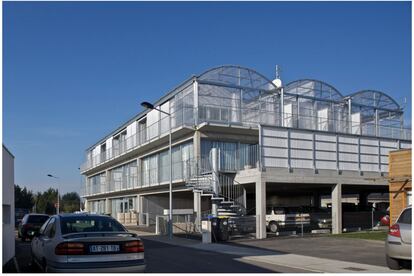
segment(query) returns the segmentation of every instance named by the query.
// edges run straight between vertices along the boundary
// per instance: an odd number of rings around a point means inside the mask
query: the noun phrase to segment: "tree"
[[[49,214],[49,215],[53,214],[57,214],[56,213],[55,203],[57,203],[57,190],[52,188],[49,188],[48,190],[42,193],[38,192],[36,196],[36,212],[41,213]]]
[[[34,197],[32,191],[26,189],[26,187],[25,187],[22,189],[19,185],[15,185],[15,208],[31,209],[33,207],[34,203]]]
[[[80,209],[80,199],[79,195],[75,192],[69,192],[71,193],[67,193],[62,196],[61,205],[61,212],[70,213],[77,211]]]

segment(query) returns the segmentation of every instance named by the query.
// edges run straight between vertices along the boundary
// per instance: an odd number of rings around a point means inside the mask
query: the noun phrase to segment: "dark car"
[[[44,214],[26,214],[23,218],[18,227],[18,236],[23,242],[27,239],[32,239],[37,232],[38,232],[42,225],[46,222],[49,217],[48,215]]]

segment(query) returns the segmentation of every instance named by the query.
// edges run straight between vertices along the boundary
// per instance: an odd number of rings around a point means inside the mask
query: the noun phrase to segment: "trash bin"
[[[229,240],[229,227],[228,218],[223,218],[213,217],[215,218],[211,218],[212,238],[212,242],[216,242],[225,241]]]
[[[229,239],[229,225],[228,218],[220,218],[219,223],[219,240],[222,241],[228,241]]]
[[[219,241],[220,231],[220,219],[217,217],[213,217],[210,219],[211,223],[211,241],[216,243],[217,242]]]

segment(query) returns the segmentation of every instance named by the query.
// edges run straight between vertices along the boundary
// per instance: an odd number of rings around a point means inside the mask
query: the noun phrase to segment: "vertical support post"
[[[199,100],[198,83],[196,78],[195,78],[193,83],[193,87],[194,95],[193,94],[194,102],[194,108],[193,112],[194,120],[194,124],[197,126],[199,122],[198,118],[199,116],[198,108],[199,106]]]
[[[111,200],[108,198],[106,198],[105,201],[105,214],[107,215],[112,213],[111,206]]]
[[[316,136],[314,131],[312,134],[312,163],[313,169],[315,173],[317,172],[316,163]]]
[[[218,171],[219,173],[218,154],[218,148],[213,148],[211,149],[212,175],[212,180],[213,178],[212,185],[212,189],[215,197],[219,196],[218,195],[219,189]],[[212,204],[212,215],[216,217],[218,214],[218,204],[213,199]]]
[[[195,219],[196,231],[202,232],[201,231],[201,193],[199,192],[193,192],[194,200],[194,212],[196,217]]]
[[[243,189],[243,205],[246,210],[247,208],[247,196],[246,189]]]
[[[381,141],[382,140],[378,139],[378,172],[381,174],[382,173],[381,168],[382,170],[381,165]]]
[[[349,96],[348,101],[348,132],[346,132],[352,134],[352,124],[353,126],[352,121],[352,100]]]
[[[375,135],[376,136],[378,137],[380,133],[380,131],[379,127],[380,129],[379,122],[378,109],[375,109],[375,132],[376,130]]]
[[[85,199],[84,204],[84,211],[88,212],[89,211],[89,207],[88,209],[89,205],[88,207],[89,203],[87,199]]]
[[[141,195],[137,195],[137,205],[136,209],[137,207],[138,219],[138,223],[139,225],[143,225],[143,218],[144,220],[143,211],[143,199]]]
[[[336,139],[336,168],[338,173],[340,172],[339,163],[339,135],[337,134],[335,135]]]
[[[171,132],[172,132],[171,118],[171,114],[170,113],[168,114],[169,120],[169,155],[170,165],[169,169],[170,169],[169,175],[170,173],[169,186],[169,209],[168,230],[169,239],[173,239],[173,226],[172,217],[173,213],[172,196],[172,165],[173,167],[172,160],[172,136]]]
[[[287,129],[287,151],[288,165],[288,169],[290,173],[291,171],[291,129],[289,129],[291,128]]]
[[[293,127],[299,128],[300,114],[299,98],[299,96],[296,96],[296,110],[297,108],[296,113],[296,125]]]
[[[262,158],[263,154],[262,150],[263,146],[263,130],[261,125],[260,123],[258,127],[259,129],[259,143],[258,162],[259,171],[263,171],[263,160]]]
[[[358,158],[358,168],[360,176],[362,174],[361,165],[361,143],[359,135],[358,138],[358,156],[357,154]]]
[[[332,233],[334,234],[338,234],[342,233],[342,204],[341,200],[342,196],[342,183],[338,183],[333,186],[331,194],[332,205],[331,209],[332,215]]]
[[[256,218],[256,238],[258,239],[262,239],[266,238],[266,184],[265,179],[263,179],[260,175],[257,179],[255,184]]]
[[[280,119],[281,117],[281,124],[280,124],[283,128],[285,125],[285,120],[284,103],[284,91],[283,87],[279,90],[281,91],[280,95],[280,99],[281,109],[280,107],[281,114]]]

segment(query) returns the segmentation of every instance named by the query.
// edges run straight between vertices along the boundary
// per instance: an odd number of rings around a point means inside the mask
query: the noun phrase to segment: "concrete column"
[[[212,184],[212,188],[214,195],[214,197],[218,197],[219,191],[218,166],[218,149],[216,148],[212,148],[211,150],[212,176],[212,180],[213,178]],[[218,214],[218,205],[217,201],[213,200],[212,201],[212,215],[216,217]]]
[[[111,200],[108,198],[106,198],[105,201],[105,214],[111,214],[112,212]]]
[[[199,192],[193,192],[194,198],[194,212],[196,216],[195,220],[196,230],[197,231],[201,231],[201,193]]]
[[[144,221],[143,212],[143,199],[141,195],[137,195],[137,204],[136,208],[138,215],[138,225],[142,225],[144,224],[143,219]]]
[[[265,180],[261,177],[259,177],[256,181],[255,185],[256,211],[256,238],[258,239],[262,239],[266,238],[266,218],[265,220],[266,212],[266,184]]]
[[[342,194],[342,183],[338,183],[332,187],[331,197],[332,201],[332,205],[331,209],[332,215],[332,233],[334,234],[338,234],[342,233],[342,204],[341,200]]]
[[[89,210],[88,206],[89,207],[88,205],[89,203],[87,199],[85,199],[84,204],[84,211],[88,212]]]
[[[201,135],[199,131],[197,130],[195,130],[193,137],[193,155],[195,159],[195,160],[199,161],[201,158]],[[199,166],[201,165],[200,163]]]

